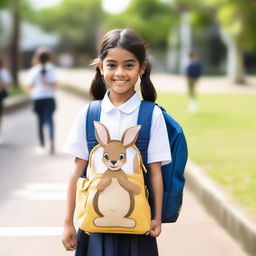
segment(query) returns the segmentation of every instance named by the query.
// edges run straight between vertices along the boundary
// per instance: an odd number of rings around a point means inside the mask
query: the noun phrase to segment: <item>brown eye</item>
[[[120,154],[119,156],[120,160],[124,159],[125,155],[124,154]]]
[[[103,156],[105,159],[109,160],[109,156],[108,153],[104,153]]]

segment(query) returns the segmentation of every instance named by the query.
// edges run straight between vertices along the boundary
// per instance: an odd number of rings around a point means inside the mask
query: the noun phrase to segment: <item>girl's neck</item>
[[[127,101],[134,95],[135,91],[133,90],[129,91],[129,93],[126,93],[122,94],[116,93],[111,90],[110,90],[109,94],[109,98],[113,105],[117,107],[121,105]]]

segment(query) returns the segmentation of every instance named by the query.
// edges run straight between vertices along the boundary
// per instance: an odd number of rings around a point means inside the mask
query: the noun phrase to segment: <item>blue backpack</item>
[[[162,111],[166,123],[172,159],[172,162],[161,167],[163,182],[163,191],[162,218],[162,223],[168,223],[177,221],[182,204],[183,194],[183,190],[185,182],[184,173],[185,167],[187,160],[188,154],[186,140],[182,128],[161,106],[159,106]],[[153,111],[156,104],[148,101],[141,101],[137,124],[141,124],[141,128],[136,145],[141,153],[144,165],[147,169],[147,152],[150,136],[150,130]],[[100,121],[101,104],[101,100],[97,101],[92,101],[88,108],[86,124],[86,135],[89,152],[98,144],[95,137],[93,121]],[[152,189],[150,185],[149,171],[144,177],[147,186],[149,190],[149,202],[151,207],[152,215],[154,212],[154,205],[152,195]],[[84,175],[86,177],[86,169]]]

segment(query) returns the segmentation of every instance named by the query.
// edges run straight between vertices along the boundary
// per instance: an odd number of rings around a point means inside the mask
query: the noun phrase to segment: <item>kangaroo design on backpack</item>
[[[127,176],[121,168],[126,161],[126,149],[135,143],[141,126],[136,126],[128,128],[124,133],[121,141],[115,140],[110,140],[110,136],[107,128],[102,124],[98,122],[94,122],[96,133],[96,139],[103,148],[103,156],[102,160],[107,168],[96,187],[97,191],[94,197],[93,204],[95,210],[100,217],[94,218],[94,224],[100,227],[117,226],[133,228],[136,224],[134,219],[128,218],[134,210],[134,195],[139,194],[140,192],[140,187],[133,182],[129,181]]]
[[[93,122],[95,129],[95,136],[99,144],[95,145],[90,152],[88,168],[86,169],[87,175],[79,178],[77,183],[76,202],[76,215],[78,224],[81,229],[88,233],[114,233],[137,234],[146,234],[150,229],[151,215],[147,195],[148,197],[147,189],[145,185],[143,173],[145,169],[139,149],[135,145],[140,129],[139,125],[127,128],[122,136],[121,140],[111,140],[108,129],[101,122]]]

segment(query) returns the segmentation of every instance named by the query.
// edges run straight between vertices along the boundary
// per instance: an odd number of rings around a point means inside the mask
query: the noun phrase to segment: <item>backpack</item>
[[[171,163],[168,164],[161,167],[163,182],[163,192],[162,215],[162,223],[176,222],[181,209],[183,198],[183,190],[185,183],[184,173],[185,167],[187,161],[188,153],[186,141],[182,128],[162,107],[158,105],[162,111],[166,124],[172,159]],[[150,129],[147,128],[152,126],[151,125],[153,110],[156,104],[148,101],[141,101],[137,124],[142,126],[137,140],[136,145],[140,151],[144,164],[147,169],[147,150],[150,137]],[[100,121],[101,104],[101,100],[97,101],[92,101],[88,108],[86,124],[86,135],[89,152],[97,145],[94,130],[93,121]],[[152,195],[152,189],[150,185],[150,177],[148,171],[144,176],[145,183],[149,190],[149,202],[151,209],[151,214],[153,217],[154,209],[154,205]],[[86,169],[84,175],[86,177]]]
[[[88,177],[80,177],[77,182],[76,203],[76,217],[79,227],[87,233],[111,233],[134,234],[144,234],[148,233],[150,229],[151,213],[144,181],[143,172],[145,170],[140,152],[135,143],[140,129],[139,125],[127,128],[124,132],[121,140],[111,140],[109,132],[106,126],[99,122],[94,122],[96,137],[99,144],[93,148],[90,154],[88,168]],[[127,148],[133,151],[134,154],[128,154]],[[129,174],[124,171],[129,169]]]

